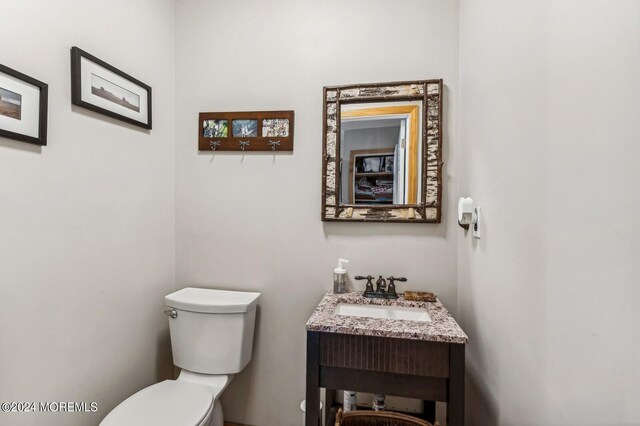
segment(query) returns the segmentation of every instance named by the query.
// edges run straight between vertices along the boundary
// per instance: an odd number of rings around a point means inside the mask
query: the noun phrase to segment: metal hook
[[[217,147],[221,145],[221,141],[210,141],[210,146],[212,151],[216,151]]]
[[[280,140],[276,140],[276,141],[269,140],[269,145],[271,146],[272,150],[272,151],[276,151],[276,147],[280,145]]]
[[[245,151],[246,147],[248,147],[250,145],[250,141],[239,141],[240,147],[242,151]]]

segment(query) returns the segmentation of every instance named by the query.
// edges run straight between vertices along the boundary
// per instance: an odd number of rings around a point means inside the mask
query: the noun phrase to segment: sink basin
[[[334,310],[334,315],[362,317],[401,320],[406,320],[428,322],[432,321],[427,310],[423,308],[398,306],[364,305],[359,304],[339,303]]]

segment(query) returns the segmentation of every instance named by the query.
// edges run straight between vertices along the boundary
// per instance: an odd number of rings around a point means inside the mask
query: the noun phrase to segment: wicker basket
[[[437,421],[434,425],[424,420],[404,414],[386,411],[354,411],[343,414],[341,408],[337,412],[335,426],[438,426]]]

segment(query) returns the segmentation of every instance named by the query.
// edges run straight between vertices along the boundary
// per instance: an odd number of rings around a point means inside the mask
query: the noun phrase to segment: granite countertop
[[[468,342],[467,336],[440,301],[432,302],[408,301],[401,295],[397,300],[381,299],[371,299],[363,297],[361,292],[353,292],[342,294],[336,294],[329,292],[323,297],[306,324],[307,331],[327,332],[345,334],[398,338],[439,342],[464,344]],[[406,320],[384,319],[365,317],[334,315],[334,310],[339,303],[366,305],[417,307],[426,309],[433,320],[429,322]]]

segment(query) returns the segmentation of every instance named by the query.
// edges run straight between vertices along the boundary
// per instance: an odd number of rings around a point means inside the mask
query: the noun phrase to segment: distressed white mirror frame
[[[323,221],[441,223],[442,175],[442,90],[443,84],[441,79],[430,80],[324,87],[323,132],[323,171],[322,208],[321,217]],[[422,100],[422,157],[421,192],[418,204],[388,205],[384,206],[345,204],[340,201],[341,182],[340,157],[340,127],[341,105],[348,103],[415,101]]]

